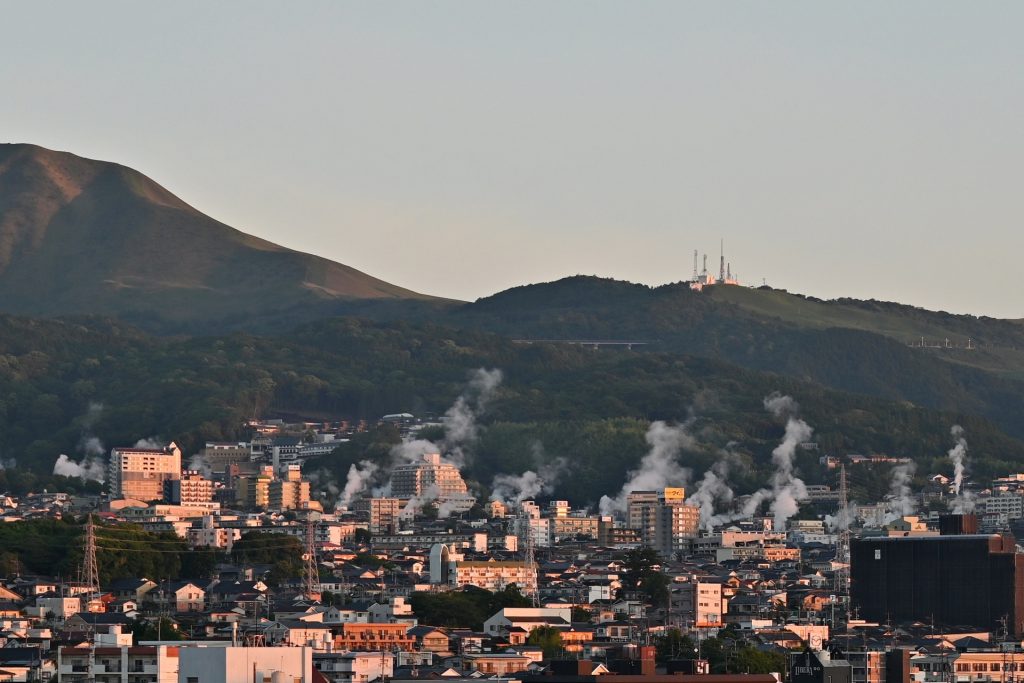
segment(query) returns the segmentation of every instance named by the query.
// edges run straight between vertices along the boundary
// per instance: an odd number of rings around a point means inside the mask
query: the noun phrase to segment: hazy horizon
[[[428,294],[470,300],[514,286],[585,273],[657,285],[690,278],[696,248],[717,272],[719,240],[740,280],[820,297],[875,298],[954,312],[1021,319],[1024,307],[1014,296],[1023,199],[1015,181],[1024,135],[1017,122],[1024,98],[1020,69],[1024,47],[1015,35],[1024,7],[1010,2],[802,3],[333,3],[188,2],[165,6],[102,1],[90,4],[10,3],[4,10],[11,26],[47,28],[12,31],[0,52],[2,140],[29,143],[135,167],[211,217],[246,232],[341,262],[392,283]]]

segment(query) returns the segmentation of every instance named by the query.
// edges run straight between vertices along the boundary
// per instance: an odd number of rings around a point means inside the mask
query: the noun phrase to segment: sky
[[[656,285],[691,278],[695,248],[717,265],[720,240],[740,281],[819,296],[874,298],[956,312],[1024,318],[1019,267],[1023,248],[1024,89],[1024,2],[878,2],[571,2],[343,2],[66,2],[0,1],[4,35],[0,51],[0,142],[28,142],[135,167],[205,213],[246,232],[344,263],[406,288],[468,301],[517,285],[587,273]]]

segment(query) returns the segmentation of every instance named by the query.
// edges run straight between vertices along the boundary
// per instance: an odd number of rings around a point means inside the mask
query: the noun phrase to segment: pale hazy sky
[[[654,284],[689,278],[694,248],[717,255],[719,238],[741,279],[821,296],[877,298],[960,312],[1024,318],[1021,257],[1024,245],[1024,2],[485,2],[60,2],[0,0],[0,141],[33,143],[129,165],[147,174],[201,210],[241,230],[331,258],[417,291],[470,300],[511,286],[584,272]]]

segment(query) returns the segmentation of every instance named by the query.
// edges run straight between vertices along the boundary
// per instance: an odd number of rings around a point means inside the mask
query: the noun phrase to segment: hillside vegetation
[[[538,451],[546,458],[565,457],[574,470],[560,490],[577,502],[594,502],[602,493],[614,492],[647,448],[643,437],[650,420],[682,420],[693,414],[692,430],[701,444],[684,455],[685,463],[700,474],[727,444],[745,464],[737,478],[751,488],[769,476],[771,450],[782,436],[783,426],[764,411],[762,399],[774,390],[792,395],[801,404],[803,417],[816,429],[820,452],[882,452],[918,458],[924,467],[944,469],[949,427],[960,422],[968,432],[976,473],[1001,473],[1024,460],[1024,444],[982,417],[947,413],[826,389],[815,383],[738,367],[723,361],[663,352],[597,351],[569,345],[521,345],[496,335],[422,324],[369,322],[356,319],[334,319],[299,327],[286,337],[268,338],[242,334],[175,340],[157,338],[110,320],[45,321],[1,316],[0,329],[0,457],[17,459],[18,469],[0,472],[0,488],[39,485],[61,452],[79,458],[93,436],[107,448],[151,437],[177,440],[191,454],[206,440],[230,440],[243,435],[243,422],[254,415],[284,414],[329,417],[372,418],[389,412],[442,413],[462,391],[470,372],[479,367],[501,368],[506,378],[484,416],[481,439],[472,446],[468,476],[486,487],[497,472],[517,472],[537,466]],[[363,450],[345,449],[317,464],[340,479]],[[819,453],[807,452],[800,462],[811,481],[825,477],[816,464]]]

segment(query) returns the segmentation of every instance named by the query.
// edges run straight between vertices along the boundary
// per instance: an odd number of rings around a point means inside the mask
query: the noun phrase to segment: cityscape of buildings
[[[210,443],[188,458],[174,442],[111,449],[103,497],[47,493],[0,497],[0,520],[7,524],[50,518],[87,519],[81,573],[74,578],[9,571],[0,584],[0,682],[142,683],[302,682],[365,683],[376,680],[464,679],[613,682],[724,680],[877,683],[1011,683],[1024,668],[1024,556],[1011,533],[1024,523],[1024,473],[1009,474],[983,485],[936,473],[920,491],[894,485],[882,500],[855,503],[847,499],[847,472],[871,466],[906,468],[906,459],[854,454],[817,456],[837,484],[806,485],[799,501],[817,514],[790,516],[782,527],[770,513],[707,522],[692,492],[681,484],[627,491],[621,512],[594,512],[553,496],[477,501],[455,462],[428,447],[391,468],[385,484],[329,499],[304,463],[345,443],[355,427],[254,421],[249,442]],[[173,534],[192,549],[221,553],[204,576],[130,576],[105,581],[97,568],[118,551],[102,543],[104,529],[122,527]],[[252,532],[295,537],[305,570],[272,580],[272,564],[241,561],[230,552]],[[479,625],[457,611],[440,624],[435,613],[416,613],[425,596],[473,595],[472,590],[519,597],[519,604],[494,608]],[[769,678],[734,667],[719,653],[723,643],[738,650],[776,654],[784,665]],[[412,415],[383,417],[413,441],[417,424]],[[639,557],[661,583],[637,577]],[[541,646],[542,634],[556,634],[557,648]],[[695,651],[670,651],[681,643],[693,643]],[[969,494],[970,509],[952,509]]]

